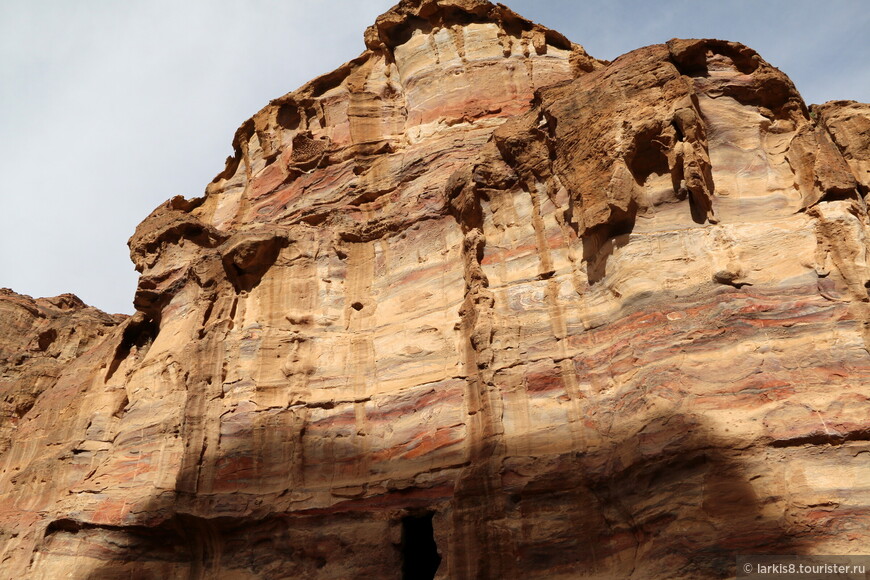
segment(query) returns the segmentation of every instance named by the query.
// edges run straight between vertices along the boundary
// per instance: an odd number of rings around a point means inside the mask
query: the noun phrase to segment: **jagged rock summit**
[[[39,301],[0,291],[0,385],[5,399],[0,426],[0,570],[5,578],[705,578],[733,576],[736,553],[858,554],[868,552],[870,395],[868,221],[870,105],[842,101],[807,108],[790,80],[745,45],[716,40],[674,40],[601,62],[559,34],[483,0],[430,0],[399,3],[364,33],[367,49],[359,58],[270,103],[237,130],[233,156],[199,199],[172,198],[144,220],[130,240],[131,257],[141,275],[132,318],[108,317],[69,297]]]

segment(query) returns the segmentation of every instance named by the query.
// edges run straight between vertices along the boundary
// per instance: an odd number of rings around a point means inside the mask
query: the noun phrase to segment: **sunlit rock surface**
[[[4,400],[0,422],[0,570],[5,578],[398,578],[437,566],[438,578],[704,578],[733,576],[736,553],[856,554],[870,547],[870,401],[868,217],[870,106],[847,101],[807,108],[789,79],[746,46],[717,40],[678,40],[633,51],[610,63],[596,60],[560,35],[482,0],[402,1],[365,33],[367,49],[359,58],[268,104],[236,131],[235,153],[201,198],[169,200],[144,220],[130,240],[131,256],[141,274],[133,318],[109,317],[68,298],[40,300],[0,293],[0,386]]]

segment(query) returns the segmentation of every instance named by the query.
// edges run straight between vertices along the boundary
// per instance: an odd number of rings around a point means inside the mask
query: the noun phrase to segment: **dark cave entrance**
[[[402,562],[402,580],[432,580],[439,567],[441,560],[434,537],[433,523],[432,522],[434,514],[430,512],[419,515],[410,515],[402,518],[402,540],[401,544]]]

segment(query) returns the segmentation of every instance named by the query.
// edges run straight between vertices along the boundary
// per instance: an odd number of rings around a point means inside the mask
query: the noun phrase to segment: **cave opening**
[[[408,515],[402,519],[402,539],[401,543],[402,561],[402,580],[430,580],[434,578],[440,564],[441,560],[434,537],[433,520],[434,513],[429,512],[419,515]]]

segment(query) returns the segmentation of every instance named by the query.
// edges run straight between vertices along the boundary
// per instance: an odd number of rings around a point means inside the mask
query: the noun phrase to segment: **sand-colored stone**
[[[109,315],[86,305],[76,295],[66,294],[51,298],[33,299],[27,296],[17,294],[8,289],[0,289],[0,384],[0,454],[6,452],[21,419],[30,412],[37,398],[55,383],[68,365],[101,341],[115,329],[126,317],[122,315]]]
[[[848,101],[807,108],[789,79],[746,46],[717,40],[676,40],[634,51],[606,64],[561,36],[483,0],[419,0],[401,2],[365,33],[367,49],[359,58],[272,102],[237,130],[233,156],[200,199],[172,198],[146,218],[129,242],[140,277],[134,317],[124,320],[89,311],[66,323],[85,330],[88,344],[58,343],[62,358],[47,371],[36,355],[3,365],[3,395],[13,403],[0,424],[7,447],[0,458],[0,569],[4,576],[38,578],[401,578],[403,516],[430,514],[441,561],[438,578],[705,578],[733,576],[736,553],[861,554],[870,547],[868,290],[867,142],[870,107]],[[40,343],[45,323],[12,310],[27,299],[6,293],[1,324],[19,334],[0,341],[3,361]]]

